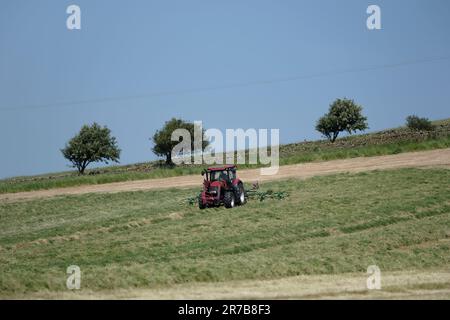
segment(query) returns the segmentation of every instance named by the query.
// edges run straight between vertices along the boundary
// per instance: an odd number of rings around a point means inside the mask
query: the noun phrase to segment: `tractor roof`
[[[211,171],[221,171],[231,169],[236,169],[236,166],[234,165],[226,165],[223,167],[211,167],[206,170]]]

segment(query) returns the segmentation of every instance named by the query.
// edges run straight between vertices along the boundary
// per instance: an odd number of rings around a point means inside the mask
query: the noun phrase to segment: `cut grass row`
[[[339,274],[349,272],[365,272],[367,266],[375,264],[385,271],[420,270],[450,266],[450,191],[448,187],[450,169],[402,169],[396,170],[317,177],[304,181],[292,180],[267,183],[261,187],[290,193],[290,197],[284,200],[253,201],[229,211],[223,208],[200,210],[187,204],[186,198],[196,193],[196,189],[146,191],[111,194],[94,194],[0,204],[0,296],[45,290],[65,292],[66,268],[70,265],[79,265],[82,271],[82,288],[89,290],[147,288],[163,287],[171,284],[252,279],[270,279],[309,274]]]

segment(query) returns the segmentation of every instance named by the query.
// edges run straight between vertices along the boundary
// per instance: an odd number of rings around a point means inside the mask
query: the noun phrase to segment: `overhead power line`
[[[36,105],[25,105],[13,107],[6,107],[0,108],[0,111],[5,110],[18,110],[31,109],[56,108],[87,104],[93,104],[109,102],[123,101],[165,96],[171,96],[212,91],[246,87],[264,85],[302,80],[332,76],[355,73],[395,68],[440,61],[450,60],[450,56],[445,56],[441,57],[427,58],[417,60],[388,64],[353,68],[323,72],[319,73],[304,75],[300,75],[281,78],[270,79],[236,83],[232,84],[197,88],[181,90],[164,91],[138,95],[111,97],[97,98],[65,102]]]

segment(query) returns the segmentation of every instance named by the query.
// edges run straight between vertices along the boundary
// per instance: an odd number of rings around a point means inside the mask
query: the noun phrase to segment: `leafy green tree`
[[[172,133],[177,129],[186,129],[190,133],[191,141],[191,150],[196,151],[194,143],[194,136],[195,124],[181,119],[172,118],[171,120],[167,121],[161,129],[156,131],[151,140],[152,140],[154,144],[153,151],[156,155],[165,157],[166,165],[172,166],[174,164],[172,160],[172,150],[180,141],[171,141]],[[210,144],[205,135],[205,131],[206,130],[202,129],[202,151]]]
[[[350,134],[359,130],[363,130],[368,129],[367,118],[362,115],[362,107],[358,105],[352,100],[343,98],[345,99],[336,99],[330,106],[328,113],[326,114],[317,121],[316,130],[320,132],[332,142],[335,142],[340,132],[346,131]]]
[[[435,128],[434,127],[432,123],[429,119],[425,118],[421,118],[415,115],[411,115],[406,118],[406,124],[409,129],[416,131],[431,131]]]
[[[121,150],[117,146],[116,138],[111,136],[111,131],[106,126],[102,127],[96,123],[90,125],[84,125],[78,134],[71,139],[61,151],[64,157],[72,163],[72,166],[78,170],[79,174],[83,174],[88,165],[94,162],[103,162],[107,164],[110,162],[119,162],[120,154]]]

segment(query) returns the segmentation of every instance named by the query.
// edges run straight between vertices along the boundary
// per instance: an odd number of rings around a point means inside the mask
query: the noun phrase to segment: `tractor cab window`
[[[220,171],[211,171],[210,174],[210,181],[223,181],[228,182],[234,180],[236,176],[236,172],[231,170],[224,170]]]
[[[210,181],[221,181],[225,179],[226,179],[227,175],[225,171],[212,171],[210,174]]]
[[[227,171],[224,170],[220,172],[219,179],[221,181],[227,181],[229,179]]]
[[[210,179],[208,180],[213,181],[217,181],[218,177],[217,172],[210,172]]]

